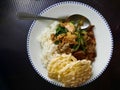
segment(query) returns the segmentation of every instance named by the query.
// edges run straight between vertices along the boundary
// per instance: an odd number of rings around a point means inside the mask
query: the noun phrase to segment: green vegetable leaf
[[[87,32],[86,30],[82,30],[81,33],[82,34],[84,35],[88,33]]]
[[[84,45],[84,41],[82,36],[81,35],[80,40],[81,45]]]
[[[70,24],[71,22],[74,26],[75,22],[76,21],[70,21]]]
[[[65,27],[61,27],[60,24],[56,30],[56,34],[54,35],[58,36],[60,34],[67,33],[68,31]]]
[[[62,42],[59,40],[57,40],[53,43],[57,45]]]
[[[78,32],[76,32],[77,37],[78,37],[76,41],[78,42],[78,44],[73,46],[73,51],[77,51],[79,49],[80,45],[80,33]]]
[[[86,50],[85,43],[83,36],[81,33],[81,31],[78,31],[74,33],[77,35],[77,39],[75,40],[79,43],[78,44],[73,46],[72,49],[73,47],[73,51],[78,51],[76,50],[80,49],[84,51]]]

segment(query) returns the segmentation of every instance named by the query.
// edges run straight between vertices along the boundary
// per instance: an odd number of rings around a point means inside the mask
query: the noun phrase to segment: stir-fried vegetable
[[[56,34],[54,35],[58,36],[60,34],[67,33],[68,31],[66,28],[59,25],[56,30]]]
[[[75,22],[71,21],[69,22],[60,22],[60,23],[57,28],[56,31],[56,33],[51,35],[51,39],[54,43],[54,44],[58,45],[57,51],[59,52],[57,53],[67,53],[65,54],[73,53],[77,59],[90,59],[93,60],[96,55],[95,48],[95,44],[96,44],[93,31],[92,28],[95,26],[91,26],[86,29],[81,29],[81,27],[83,23],[83,21],[79,21]],[[79,53],[80,56],[77,58],[77,57]]]
[[[78,44],[73,46],[73,51],[77,51],[79,49],[80,45],[80,33],[79,32],[75,32],[76,36],[77,34],[77,39],[75,40],[79,43]]]
[[[57,40],[53,43],[57,45],[62,42],[59,40]]]

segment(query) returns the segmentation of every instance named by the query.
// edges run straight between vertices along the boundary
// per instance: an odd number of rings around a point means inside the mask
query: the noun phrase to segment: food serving
[[[96,42],[94,34],[94,25],[90,25],[88,28],[84,29],[81,28],[84,22],[84,20],[80,19],[82,20],[74,21],[68,21],[60,22],[56,21],[52,23],[49,27],[46,27],[37,39],[39,40],[41,49],[42,49],[41,52],[40,59],[42,60],[43,64],[48,71],[48,77],[54,80],[56,80],[62,83],[66,87],[76,87],[82,84],[88,80],[89,80],[92,75],[92,62],[94,62],[96,55]]]
[[[63,39],[58,39],[58,43],[56,44],[57,39],[55,38],[58,38],[60,34],[56,36],[57,29],[59,26],[66,29],[70,25],[68,24],[67,23],[66,25],[67,21],[63,22],[59,22],[50,20],[35,20],[32,24],[29,30],[27,38],[27,50],[28,56],[33,67],[38,74],[44,79],[50,83],[57,86],[62,87],[80,87],[88,84],[92,82],[102,75],[106,69],[109,64],[110,60],[112,56],[113,48],[113,42],[112,33],[110,29],[109,25],[103,16],[103,15],[94,8],[86,4],[78,2],[70,1],[64,1],[66,2],[61,2],[53,5],[49,7],[42,11],[39,15],[41,16],[57,18],[62,18],[68,16],[68,17],[75,14],[79,14],[85,16],[90,22],[90,24],[88,24],[89,28],[84,28],[83,26],[86,25],[85,20],[81,20],[81,25],[79,21],[75,23],[75,22],[71,21],[68,23],[74,24],[70,26],[75,26],[75,31],[73,32],[68,31],[63,34],[65,34]],[[64,50],[64,45],[67,45],[63,42],[63,46],[61,45],[65,38],[65,43],[69,41],[68,40],[66,41],[66,38],[68,38],[67,33],[69,36],[69,32],[72,36],[75,36],[75,43],[71,45],[71,43],[68,43],[68,45],[69,51]],[[78,52],[75,56],[75,54],[78,50],[80,53],[78,58]],[[77,35],[79,35],[80,33],[81,37],[80,40]],[[82,44],[81,40],[84,40],[84,44]],[[60,50],[59,46],[61,46],[63,50]],[[75,49],[75,46],[79,47],[79,49]],[[80,30],[80,32],[77,29],[77,25]],[[86,34],[83,34],[83,28]],[[60,24],[65,24],[64,27]],[[92,30],[90,33],[90,26]],[[79,32],[79,34],[76,34],[76,32]],[[82,26],[82,21],[84,23]],[[53,36],[53,41],[52,38],[52,34]],[[89,47],[93,47],[93,49],[91,48]],[[83,62],[84,60],[84,64],[83,66]]]

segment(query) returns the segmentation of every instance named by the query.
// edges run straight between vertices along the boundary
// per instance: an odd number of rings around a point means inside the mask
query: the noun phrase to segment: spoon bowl
[[[89,19],[84,16],[83,16],[79,14],[74,14],[70,16],[65,20],[67,21],[71,21],[75,23],[80,23],[77,25],[81,27],[81,29],[85,29],[89,27],[91,23],[90,23]]]

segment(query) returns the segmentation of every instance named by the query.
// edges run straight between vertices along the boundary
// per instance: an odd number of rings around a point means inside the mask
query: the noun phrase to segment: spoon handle
[[[19,19],[26,20],[44,20],[42,19],[47,20],[53,20],[62,21],[63,19],[58,18],[54,18],[48,17],[40,16],[33,14],[23,12],[19,12],[18,14],[17,12],[17,16]]]

